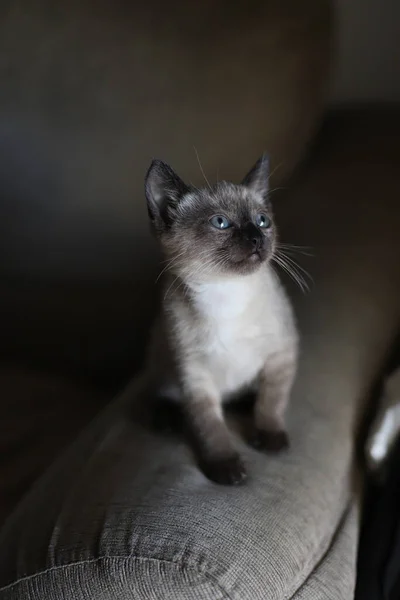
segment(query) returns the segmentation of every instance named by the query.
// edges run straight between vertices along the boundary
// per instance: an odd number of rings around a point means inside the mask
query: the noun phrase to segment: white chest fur
[[[283,307],[287,307],[287,302],[272,273],[263,270],[247,277],[239,277],[233,280],[203,284],[195,288],[195,303],[202,325],[201,341],[199,350],[210,374],[220,393],[227,397],[254,382],[269,354],[277,352],[285,336],[285,320]]]

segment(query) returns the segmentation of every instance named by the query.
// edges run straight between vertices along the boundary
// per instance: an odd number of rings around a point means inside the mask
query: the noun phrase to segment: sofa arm
[[[326,353],[318,342],[310,342],[305,349],[290,419],[293,446],[285,456],[268,457],[258,453],[237,440],[249,466],[249,482],[241,488],[227,488],[210,483],[198,469],[186,445],[175,440],[156,436],[131,419],[131,404],[136,385],[130,386],[119,400],[102,414],[35,488],[6,524],[0,536],[0,598],[6,600],[33,600],[50,597],[79,600],[100,598],[177,599],[218,598],[244,600],[291,597],[310,577],[331,546],[350,506],[351,430],[355,408],[355,400],[364,384],[361,374],[336,345],[336,351]],[[346,555],[349,571],[339,585],[341,598],[347,598],[354,583],[354,568],[357,527],[354,523],[351,532],[351,551]],[[316,367],[318,376],[306,365],[309,361]],[[327,334],[328,347],[335,347]],[[309,331],[311,340],[318,338]]]
[[[0,598],[21,600],[45,598],[104,599],[126,598],[223,599],[288,598],[302,586],[333,544],[350,507],[351,423],[355,404],[350,395],[351,367],[344,373],[340,362],[344,384],[327,393],[324,378],[311,397],[304,386],[307,380],[302,377],[296,391],[296,402],[291,413],[292,449],[285,457],[266,457],[238,442],[249,466],[250,477],[246,486],[228,489],[209,482],[198,469],[187,446],[174,440],[156,436],[131,419],[131,401],[135,396],[136,384],[131,385],[119,400],[102,414],[35,488],[8,522],[0,537]],[[357,529],[354,521],[351,530],[351,552],[346,557],[351,567],[339,587],[344,599],[354,582],[355,540]],[[322,406],[313,403],[314,393],[326,399]],[[343,399],[338,408],[337,392]]]

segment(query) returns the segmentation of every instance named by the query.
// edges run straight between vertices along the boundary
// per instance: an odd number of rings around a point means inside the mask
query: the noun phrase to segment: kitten
[[[246,479],[246,470],[234,444],[224,419],[222,407],[224,403],[247,391],[258,390],[254,411],[254,433],[251,443],[258,449],[277,451],[289,446],[284,417],[296,371],[298,338],[290,303],[271,265],[277,242],[277,234],[268,194],[268,159],[263,155],[239,185],[223,181],[202,190],[186,185],[168,165],[158,160],[153,161],[146,176],[145,189],[150,220],[166,261],[162,310],[153,330],[147,363],[147,373],[152,395],[180,402],[195,443],[200,464],[205,474],[213,481],[224,484],[239,484]]]

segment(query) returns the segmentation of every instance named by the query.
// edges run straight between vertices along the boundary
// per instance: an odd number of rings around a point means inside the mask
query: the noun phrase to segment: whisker
[[[278,250],[282,249],[290,255],[297,255],[309,257],[314,257],[315,255],[309,252],[304,251],[297,249],[289,248],[278,246]]]
[[[267,192],[270,194],[272,194],[278,191],[286,191],[290,188],[282,187],[277,187],[272,189],[271,189]]]
[[[282,261],[284,261],[286,265],[291,271],[294,275],[295,274],[298,281],[301,282],[302,286],[306,291],[310,291],[309,285],[308,283],[302,274],[297,268],[295,264],[292,264],[289,262],[287,257],[283,258],[284,257],[280,257]]]
[[[184,278],[178,275],[173,279],[164,296],[164,301],[166,300],[169,294],[175,294],[183,285],[185,286],[187,285]],[[202,264],[200,269],[196,272],[196,276],[200,277],[210,272],[210,267],[216,268],[223,262],[219,261],[215,261],[211,259]],[[206,250],[199,254],[200,259],[202,255],[206,256],[208,253]],[[178,280],[180,280],[178,286],[174,287]],[[184,293],[186,297],[188,290],[186,289]]]
[[[272,173],[269,174],[269,178],[271,178],[279,168],[283,165],[283,160],[282,162],[275,166],[275,167],[272,172]]]
[[[211,189],[211,186],[206,176],[200,161],[199,155],[195,146],[193,146],[197,159],[200,170],[203,176],[205,181],[210,189]]]
[[[275,254],[272,259],[286,272],[299,287],[302,292],[309,291],[308,285],[301,276],[300,274],[295,271],[293,267],[286,262],[283,257]]]
[[[308,277],[311,282],[314,283],[314,281],[312,277],[309,272],[305,269],[291,257],[286,255],[283,251],[279,254],[282,255],[293,267],[298,269],[307,277]]]
[[[313,248],[311,246],[299,245],[294,244],[290,243],[285,243],[279,242],[279,245],[292,248],[296,248],[310,250]]]
[[[167,264],[167,266],[178,260],[179,258],[185,254],[185,251],[183,251],[176,255],[174,255],[163,261],[161,261],[161,264]]]
[[[164,272],[168,271],[174,267],[177,263],[180,257],[184,255],[184,251],[175,256],[171,259],[169,259],[163,262],[167,262],[167,264],[161,271],[157,277],[155,281],[155,285],[157,283]]]
[[[299,245],[289,244],[278,242],[277,244],[277,248],[280,249],[284,249],[285,251],[300,254],[306,256],[312,257],[315,255],[311,252],[312,248],[308,246],[303,246]]]
[[[167,259],[161,262],[163,263],[167,263],[166,265],[161,271],[157,277],[155,283],[157,283],[162,275],[166,272],[170,271],[171,270],[178,264],[179,264],[179,259],[187,253],[184,249],[183,251],[176,255],[171,258]],[[208,250],[203,250],[203,251],[199,253],[198,258],[200,259],[204,256],[208,256]]]
[[[177,275],[170,285],[167,290],[164,296],[164,301],[166,300],[170,291],[172,287],[176,282],[179,278]]]
[[[191,180],[188,181],[190,182],[188,182],[191,188],[194,188],[192,189],[198,192],[200,191],[198,187],[193,184]]]

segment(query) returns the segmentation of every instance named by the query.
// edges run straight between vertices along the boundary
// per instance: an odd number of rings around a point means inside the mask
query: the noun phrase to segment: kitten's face
[[[158,161],[152,163],[146,179],[146,192],[150,217],[157,233],[165,256],[167,268],[185,279],[191,278],[200,281],[216,280],[235,274],[245,275],[254,272],[264,262],[272,258],[275,246],[276,232],[270,205],[267,199],[268,187],[268,161],[264,156],[255,166],[240,185],[226,182],[221,182],[210,188],[196,189],[185,185],[167,165]]]

